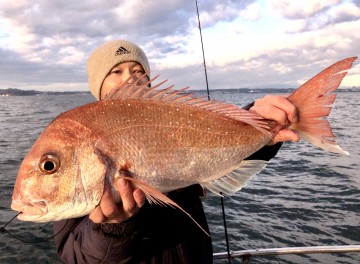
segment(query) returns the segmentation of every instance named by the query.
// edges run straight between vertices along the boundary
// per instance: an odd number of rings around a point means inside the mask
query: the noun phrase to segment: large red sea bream
[[[41,134],[21,164],[13,192],[11,208],[22,213],[18,217],[22,220],[42,222],[78,217],[89,214],[98,204],[103,193],[105,181],[112,185],[117,177],[124,177],[144,191],[149,201],[175,205],[163,193],[194,184],[199,184],[215,193],[231,194],[241,189],[253,175],[262,170],[266,164],[262,160],[243,160],[270,142],[272,138],[281,128],[277,123],[260,118],[255,114],[232,105],[193,97],[168,88],[160,90],[162,83],[150,89],[146,86],[122,86],[109,98],[75,108],[56,117]],[[287,98],[299,109],[300,117],[299,122],[290,124],[289,128],[298,132],[302,138],[328,151],[346,154],[335,142],[329,123],[325,118],[329,113],[336,94],[328,94],[337,88],[356,58],[352,57],[335,63],[305,83]]]

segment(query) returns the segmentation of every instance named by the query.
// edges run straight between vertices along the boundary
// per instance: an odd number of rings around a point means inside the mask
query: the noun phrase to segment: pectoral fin
[[[155,204],[165,206],[169,205],[170,206],[176,208],[180,210],[188,216],[204,233],[210,237],[209,233],[199,224],[193,219],[189,213],[188,213],[177,204],[165,195],[152,187],[149,185],[143,182],[131,177],[124,176],[120,174],[119,176],[125,179],[130,181],[135,187],[141,190],[145,193],[146,198],[150,204]]]

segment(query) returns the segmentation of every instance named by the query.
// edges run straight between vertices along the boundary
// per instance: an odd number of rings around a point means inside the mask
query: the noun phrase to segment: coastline
[[[0,97],[15,96],[25,96],[46,95],[90,95],[90,91],[47,91],[29,90],[25,90],[14,88],[10,88],[6,89],[0,89]],[[297,88],[225,88],[223,89],[212,89],[211,92],[217,92],[230,93],[234,92],[239,93],[278,93],[287,94],[293,92]],[[353,87],[351,88],[341,88],[337,90],[337,93],[348,92],[360,92],[360,87]],[[188,90],[187,93],[199,93],[206,92],[206,90]]]

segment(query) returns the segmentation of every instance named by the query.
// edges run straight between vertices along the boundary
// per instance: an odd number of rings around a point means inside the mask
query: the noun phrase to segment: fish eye
[[[52,174],[56,172],[57,172],[60,167],[60,162],[58,158],[55,155],[51,154],[47,154],[43,156],[42,156],[39,163],[39,167],[40,171],[46,174]]]

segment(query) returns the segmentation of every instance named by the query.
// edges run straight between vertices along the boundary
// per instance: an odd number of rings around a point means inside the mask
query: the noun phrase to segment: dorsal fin
[[[154,86],[150,87],[154,80],[158,78],[159,74],[145,83],[139,85],[139,81],[147,75],[145,74],[134,82],[129,84],[126,80],[123,84],[112,89],[110,93],[105,96],[104,100],[111,100],[131,98],[134,99],[153,100],[165,102],[178,105],[184,105],[216,113],[242,122],[252,126],[266,135],[270,138],[273,137],[269,131],[268,123],[264,119],[257,115],[232,104],[226,103],[224,101],[208,100],[204,97],[196,97],[194,92],[190,93],[186,93],[189,87],[178,90],[173,90],[174,85],[163,88],[162,87],[167,80],[162,81]],[[129,80],[133,77],[131,76],[128,80]]]

